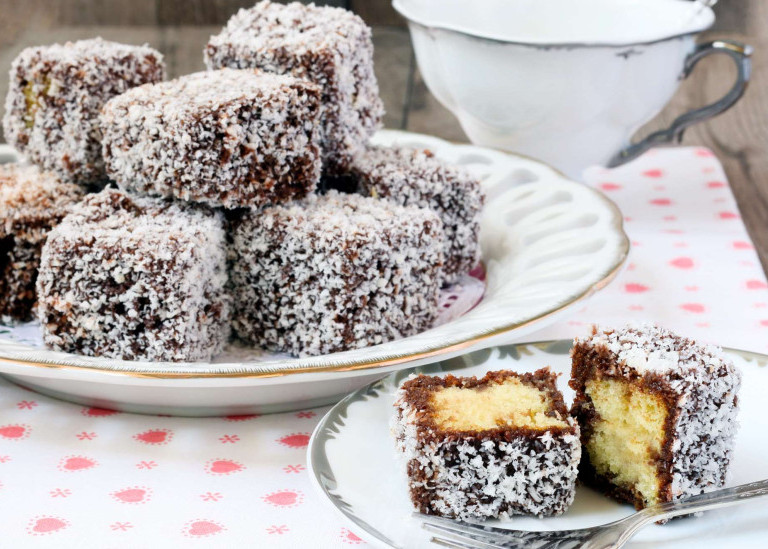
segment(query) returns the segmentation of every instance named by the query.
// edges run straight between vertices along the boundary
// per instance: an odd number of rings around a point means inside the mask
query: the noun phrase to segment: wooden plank
[[[406,28],[406,21],[396,12],[392,6],[391,0],[349,0],[349,9],[361,16],[366,23],[379,26],[384,25],[401,27]]]
[[[257,0],[157,0],[157,23],[161,25],[175,26],[184,25],[223,25],[235,13],[241,8],[248,8],[255,4]],[[318,5],[327,5],[337,7],[347,7],[348,0],[317,0],[313,2]],[[301,0],[306,4],[314,0]]]
[[[384,119],[384,126],[390,128],[403,128],[403,123],[408,96],[408,83],[411,67],[411,48],[407,30],[398,28],[380,27],[373,27],[374,55],[374,68],[379,86],[381,97],[384,103],[386,113]]]

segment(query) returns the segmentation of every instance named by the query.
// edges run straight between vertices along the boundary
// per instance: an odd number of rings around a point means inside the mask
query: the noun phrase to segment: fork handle
[[[643,510],[640,514],[647,514],[657,520],[662,519],[728,506],[740,503],[744,500],[768,495],[768,479],[696,495],[679,502],[670,502],[654,505]]]

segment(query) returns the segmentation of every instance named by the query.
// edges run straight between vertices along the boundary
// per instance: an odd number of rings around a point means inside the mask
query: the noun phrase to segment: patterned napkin
[[[83,407],[35,394],[0,379],[0,547],[50,548],[223,547],[342,547],[365,544],[330,510],[313,490],[307,475],[305,451],[311,431],[328,408],[265,416],[194,419],[134,415]],[[768,353],[768,286],[720,166],[709,150],[698,148],[655,150],[631,164],[615,170],[591,169],[586,179],[618,203],[626,215],[626,229],[634,244],[626,271],[570,317],[525,338],[532,341],[586,334],[590,323],[621,324],[629,320],[654,320],[699,339]]]

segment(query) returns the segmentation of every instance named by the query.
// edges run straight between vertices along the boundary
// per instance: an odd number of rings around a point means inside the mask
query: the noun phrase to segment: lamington
[[[446,284],[451,284],[472,270],[480,260],[479,236],[480,214],[485,199],[478,179],[459,167],[444,162],[436,157],[432,151],[395,145],[390,147],[372,146],[354,158],[350,174],[358,183],[358,192],[365,195],[390,200],[402,205],[414,205],[432,209],[438,214],[443,222],[446,238],[444,274]]]
[[[98,38],[24,49],[13,62],[10,73],[10,84],[6,99],[3,125],[6,141],[26,156],[29,161],[47,170],[55,171],[65,181],[91,186],[100,185],[107,179],[102,155],[99,116],[102,106],[110,99],[135,86],[163,80],[165,71],[162,54],[147,46],[135,46],[106,41]]]
[[[230,277],[234,299],[233,328],[242,340],[270,349],[299,356],[318,355],[373,345],[418,333],[431,327],[437,315],[442,263],[442,224],[434,212],[416,207],[402,207],[365,197],[329,191],[326,195],[312,195],[297,203],[247,211],[230,225],[231,252]]]
[[[319,114],[320,91],[316,85],[288,76],[265,73],[257,69],[241,70],[224,69],[216,71],[194,73],[172,81],[134,88],[106,103],[102,117],[103,151],[108,173],[121,188],[131,191],[231,208],[258,207],[299,198],[314,190],[321,173]]]
[[[556,387],[556,375],[546,367],[533,372],[520,374],[509,371],[488,372],[484,377],[434,377],[423,375],[413,376],[402,385],[396,395],[392,433],[398,450],[405,460],[411,501],[420,513],[461,519],[480,520],[522,514],[545,516],[562,514],[573,502],[581,449],[578,426],[569,415],[562,395]]]
[[[285,5],[263,0],[250,9],[242,9],[230,19],[220,34],[211,37],[204,51],[205,62],[208,68],[257,68],[280,74],[289,74],[314,82],[322,88],[322,121],[324,136],[322,145],[326,172],[341,173],[349,166],[354,153],[367,143],[370,136],[380,127],[383,109],[373,68],[373,48],[370,30],[359,17],[344,9],[303,4],[296,2]]]
[[[39,318],[45,344],[54,350],[128,360],[165,361],[188,361],[207,360],[222,349],[228,337],[230,304],[226,289],[226,249],[222,214],[197,206],[147,197],[135,197],[118,190],[109,188],[85,198],[50,234],[43,249],[37,285]]]
[[[731,458],[737,426],[738,392],[741,380],[740,373],[718,347],[699,344],[656,325],[639,325],[613,329],[593,329],[591,335],[575,340],[572,352],[572,379],[569,384],[576,392],[572,412],[580,424],[584,451],[581,466],[581,475],[584,480],[618,500],[630,502],[638,509],[695,495],[724,486]]]
[[[83,198],[83,191],[79,186],[61,181],[55,173],[41,170],[31,165],[6,164],[0,166],[0,322],[7,324],[32,320],[34,306],[36,299],[35,286],[42,248],[49,231],[59,223],[73,206]]]

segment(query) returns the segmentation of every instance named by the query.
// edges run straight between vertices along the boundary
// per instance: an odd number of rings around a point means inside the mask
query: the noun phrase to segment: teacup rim
[[[699,25],[678,33],[670,34],[665,34],[657,38],[646,40],[609,41],[541,41],[508,39],[483,33],[470,31],[459,26],[445,23],[428,23],[407,13],[403,5],[406,0],[392,0],[392,7],[410,24],[433,30],[440,30],[452,32],[473,38],[500,44],[516,45],[541,49],[558,48],[572,49],[577,48],[622,48],[649,45],[684,37],[697,35],[709,29],[714,25],[715,19],[714,11],[709,6],[702,6],[702,10],[709,16]]]

